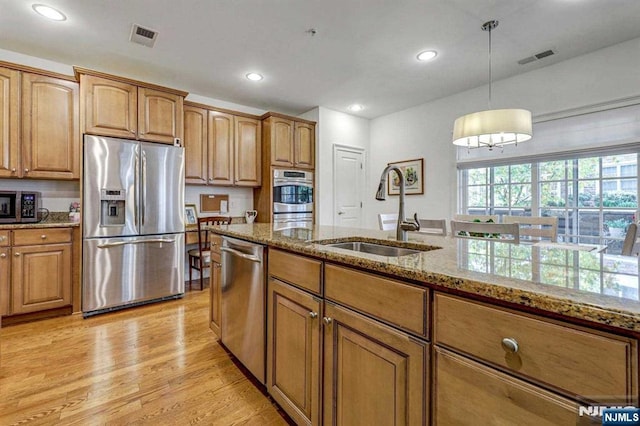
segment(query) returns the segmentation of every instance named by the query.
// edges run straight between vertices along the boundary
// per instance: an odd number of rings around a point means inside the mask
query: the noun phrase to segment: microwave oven
[[[23,223],[38,222],[38,211],[41,206],[40,192],[16,191],[0,191],[0,223]]]

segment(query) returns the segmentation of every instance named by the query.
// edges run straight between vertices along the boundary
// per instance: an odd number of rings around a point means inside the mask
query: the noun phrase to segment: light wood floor
[[[79,314],[7,327],[0,330],[0,425],[83,425],[122,424],[145,425],[287,425],[275,406],[256,388],[236,366],[208,328],[208,289],[186,293],[182,300],[159,303],[84,319]]]

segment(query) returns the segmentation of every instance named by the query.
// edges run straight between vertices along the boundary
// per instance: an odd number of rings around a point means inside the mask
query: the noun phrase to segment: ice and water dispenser
[[[101,226],[124,226],[125,224],[126,191],[123,189],[101,189]]]

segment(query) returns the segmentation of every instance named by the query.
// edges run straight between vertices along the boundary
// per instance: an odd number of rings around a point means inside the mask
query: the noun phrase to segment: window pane
[[[509,189],[508,185],[496,185],[492,188],[494,188],[494,206],[499,207],[509,207]]]
[[[481,168],[477,169],[472,169],[468,170],[468,185],[487,184],[487,168]]]
[[[540,181],[558,180],[562,180],[566,178],[566,172],[571,170],[571,163],[567,164],[567,161],[553,161],[547,162],[540,163],[539,170]]]
[[[600,236],[600,225],[599,212],[596,210],[580,210],[578,214],[578,234],[582,236]]]
[[[599,186],[598,181],[594,180],[584,181],[579,182],[578,187],[579,191],[578,196],[578,207],[597,207],[600,205],[599,192]]]
[[[617,167],[615,166],[603,166],[602,171],[603,178],[604,177],[616,177],[617,175]]]
[[[531,183],[531,164],[523,164],[521,165],[517,165],[511,166],[511,183]]]
[[[525,185],[511,185],[511,207],[531,207],[531,187],[530,183]]]
[[[623,179],[619,180],[603,181],[603,188],[602,203],[603,207],[635,208],[637,207],[637,198],[636,193],[637,183],[637,179]],[[633,188],[627,191],[619,191],[618,188],[622,188],[624,187]],[[607,189],[610,185],[614,189]]]
[[[553,182],[551,183],[544,183],[540,184],[540,205],[543,207],[563,207],[567,204],[566,200],[566,196],[567,190],[565,182]]]
[[[494,183],[498,184],[503,183],[508,183],[509,177],[509,167],[507,166],[501,166],[499,167],[494,167]]]
[[[599,178],[599,160],[597,156],[592,158],[586,158],[578,160],[578,179],[595,178]]]
[[[486,198],[487,186],[472,186],[468,188],[468,207],[483,207],[487,206],[487,196]]]
[[[637,193],[637,179],[625,179],[620,182],[621,186],[620,187],[622,191],[626,192],[630,192]]]
[[[620,169],[621,171],[620,176],[625,177],[633,176],[637,176],[637,166],[638,165],[635,164],[631,165],[622,165]]]

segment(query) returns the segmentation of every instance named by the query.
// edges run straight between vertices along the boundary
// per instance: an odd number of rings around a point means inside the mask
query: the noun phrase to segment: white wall
[[[333,194],[334,190],[333,177],[333,148],[335,144],[346,146],[361,148],[365,150],[365,165],[368,161],[367,158],[369,149],[370,131],[369,126],[370,120],[339,112],[323,107],[318,107],[300,116],[302,118],[317,121],[316,132],[316,185],[315,189],[316,209],[316,223],[323,225],[333,225],[334,218],[333,211]],[[368,207],[364,205],[364,216],[366,221]],[[366,169],[365,181],[368,181],[368,173]],[[371,193],[373,199],[374,189]]]
[[[419,216],[431,218],[450,218],[456,210],[457,177],[456,168],[456,150],[451,143],[453,123],[458,116],[487,108],[487,87],[485,86],[372,120],[371,129],[370,181],[368,187],[375,191],[379,175],[388,162],[406,160],[421,157],[425,158],[425,195],[407,197],[407,214],[418,210]],[[549,116],[570,116],[590,107],[640,96],[640,38],[494,83],[492,108],[520,107],[531,110],[534,118],[545,119]],[[374,221],[377,213],[397,211],[397,196],[373,206],[368,217],[369,222]],[[528,156],[527,144],[521,144],[516,149]]]

